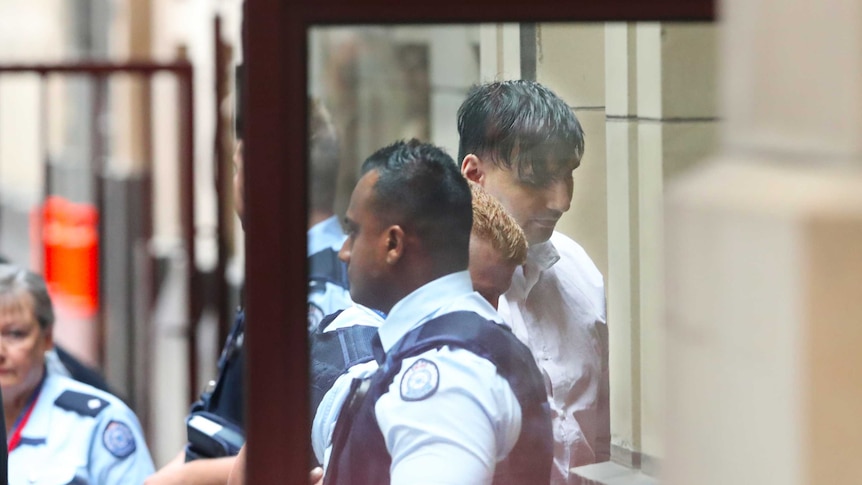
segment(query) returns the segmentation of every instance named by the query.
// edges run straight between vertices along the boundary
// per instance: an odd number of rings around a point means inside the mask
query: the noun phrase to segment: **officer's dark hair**
[[[459,162],[469,154],[486,157],[498,167],[509,169],[515,168],[520,179],[540,184],[565,175],[579,166],[584,150],[584,132],[577,118],[567,104],[551,90],[534,81],[522,80],[508,80],[473,86],[458,111],[457,124],[459,135]]]
[[[340,157],[340,153],[336,131],[330,115],[322,103],[316,99],[309,99],[308,116],[309,144],[309,201],[311,208],[328,211],[332,211],[335,198]]]
[[[468,261],[469,241],[472,224],[472,206],[470,190],[453,159],[443,150],[435,146],[413,139],[407,142],[400,141],[379,150],[370,156],[361,167],[361,176],[375,169],[380,174],[375,186],[372,207],[378,217],[384,218],[388,223],[401,225],[406,231],[411,230],[419,236],[425,249],[440,266],[441,271],[466,269]]]
[[[44,279],[35,273],[10,264],[0,264],[0,305],[8,305],[23,295],[28,294],[32,296],[34,305],[33,312],[42,330],[48,329],[53,325],[55,318],[53,307]]]

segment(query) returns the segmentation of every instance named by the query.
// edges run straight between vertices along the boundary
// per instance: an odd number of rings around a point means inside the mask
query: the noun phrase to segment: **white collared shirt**
[[[505,458],[514,446],[520,433],[521,423],[520,406],[507,381],[499,375],[492,363],[466,350],[445,347],[403,360],[401,372],[395,376],[388,391],[377,402],[375,408],[376,417],[392,460],[391,470],[391,484],[491,484],[496,463]],[[489,320],[501,321],[499,315],[473,288],[468,271],[462,271],[434,280],[411,293],[392,308],[379,331],[383,348],[387,351],[408,332],[435,317],[455,311],[472,311]],[[432,362],[440,375],[436,391],[419,400],[403,400],[401,394],[401,380],[419,358]],[[315,451],[325,466],[328,462],[334,418],[321,414],[322,403],[314,420],[313,438]],[[338,380],[330,393],[341,394],[333,400],[343,403],[353,378],[367,376],[377,369],[376,361],[354,367]]]
[[[563,234],[555,232],[549,241],[530,247],[526,264],[516,269],[510,289],[500,298],[499,314],[511,325],[516,336],[529,347],[551,386],[549,400],[552,411],[555,445],[552,485],[566,484],[570,468],[609,459],[610,437],[609,427],[607,331],[603,277],[581,246]]]
[[[337,311],[350,307],[352,303],[348,289],[332,282],[328,281],[321,285],[311,287],[308,294],[309,312],[309,330],[313,329],[324,317]],[[307,233],[307,257],[329,248],[333,249],[336,253],[340,250],[346,237],[338,220],[337,216],[332,216],[311,227]]]
[[[336,215],[334,215],[312,226],[307,233],[307,257],[327,248],[331,248],[338,252],[346,238],[346,237]]]

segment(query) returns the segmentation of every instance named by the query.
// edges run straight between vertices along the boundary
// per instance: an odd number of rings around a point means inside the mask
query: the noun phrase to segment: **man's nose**
[[[349,263],[350,254],[350,250],[348,246],[349,244],[349,239],[345,239],[338,253],[338,256],[341,261],[345,263]]]
[[[565,180],[554,180],[548,189],[547,196],[547,205],[549,209],[563,213],[567,212],[570,209],[573,193],[572,184]]]

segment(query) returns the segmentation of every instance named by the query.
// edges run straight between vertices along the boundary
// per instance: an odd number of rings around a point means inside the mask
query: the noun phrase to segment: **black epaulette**
[[[69,390],[66,390],[55,400],[54,404],[62,409],[72,411],[84,416],[95,417],[111,404],[108,401],[93,395]]]
[[[330,247],[313,254],[308,257],[308,265],[309,283],[313,292],[322,285],[322,290],[325,291],[325,283],[332,283],[345,289],[349,289],[349,283],[346,264],[338,258],[338,251]]]

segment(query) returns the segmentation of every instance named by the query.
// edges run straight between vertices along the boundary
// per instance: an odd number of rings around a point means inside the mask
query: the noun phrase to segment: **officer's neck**
[[[30,386],[26,389],[14,395],[3,395],[4,416],[5,420],[7,436],[11,433],[11,428],[30,400],[31,397],[38,387],[39,382],[41,382],[41,375],[34,385]]]

